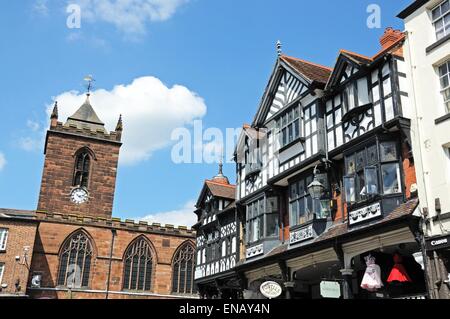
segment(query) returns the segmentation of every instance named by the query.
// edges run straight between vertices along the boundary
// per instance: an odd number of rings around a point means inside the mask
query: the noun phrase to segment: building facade
[[[240,235],[241,231],[236,209],[235,200],[236,186],[229,183],[228,177],[223,175],[222,168],[222,164],[220,164],[219,173],[214,178],[205,181],[196,205],[196,213],[198,222],[194,226],[197,236],[197,241],[195,277],[195,283],[202,298],[215,299],[236,299],[240,298],[241,286],[234,270],[237,262],[240,259],[241,245]]]
[[[407,37],[405,47],[405,58],[408,66],[406,70],[410,83],[410,99],[412,115],[411,117],[413,130],[412,138],[416,169],[421,213],[424,221],[423,230],[426,236],[426,244],[428,252],[428,272],[431,284],[430,294],[433,298],[450,299],[450,156],[450,2],[441,0],[416,1],[399,14],[400,18],[404,19]]]
[[[282,54],[280,43],[278,47],[279,55],[257,113],[251,125],[245,126],[236,151],[238,177],[236,203],[243,228],[244,257],[234,269],[241,279],[244,298],[287,298],[312,299],[324,297],[322,284],[333,287],[336,298],[426,298],[426,279],[420,262],[424,252],[419,226],[417,191],[414,159],[411,149],[411,111],[403,50],[405,35],[401,32],[388,28],[380,40],[381,50],[371,57],[343,50],[339,54],[335,66],[330,68]],[[379,269],[378,288],[364,287],[365,274],[374,263]],[[391,274],[401,259],[409,277],[407,282],[393,280]]]
[[[26,219],[22,218],[19,224],[12,224],[18,217],[0,218],[1,235],[7,229],[10,247],[4,256],[0,251],[0,260],[4,273],[5,292],[13,292],[15,280],[30,298],[101,298],[198,298],[194,286],[195,250],[195,232],[187,227],[178,227],[127,220],[123,221],[112,216],[117,170],[123,127],[121,116],[114,131],[108,132],[90,104],[90,93],[85,102],[65,123],[58,121],[58,107],[55,103],[45,144],[45,161],[37,211]],[[24,275],[10,275],[9,269],[13,268],[12,254],[23,256],[23,247],[27,247],[26,264],[23,257],[13,266]],[[3,261],[3,257],[7,257],[8,263]]]
[[[27,287],[34,246],[34,240],[38,224],[35,212],[4,209],[0,209],[0,298],[9,297],[13,298],[18,297],[22,298],[27,297]]]

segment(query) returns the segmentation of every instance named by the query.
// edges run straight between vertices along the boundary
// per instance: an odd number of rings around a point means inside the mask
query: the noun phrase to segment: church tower
[[[108,133],[103,122],[99,119],[90,102],[90,93],[88,93],[84,104],[64,123],[58,121],[58,107],[56,102],[52,113],[50,127],[47,133],[44,152],[45,160],[38,205],[38,211],[45,211],[49,213],[57,213],[109,218],[112,216],[112,212],[120,147],[121,147],[122,120],[120,116],[116,130]]]

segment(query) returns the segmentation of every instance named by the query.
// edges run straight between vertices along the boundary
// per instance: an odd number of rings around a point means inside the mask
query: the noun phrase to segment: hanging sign
[[[328,281],[322,281],[320,285],[320,292],[322,297],[325,298],[339,299],[341,296],[341,287],[339,283],[340,282]]]
[[[282,293],[282,289],[281,285],[276,282],[272,281],[267,281],[263,283],[262,283],[260,287],[260,291],[265,297],[269,299],[273,299],[279,297]]]

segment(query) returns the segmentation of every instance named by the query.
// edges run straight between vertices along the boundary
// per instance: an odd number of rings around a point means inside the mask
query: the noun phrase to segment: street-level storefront
[[[450,299],[450,234],[445,236],[437,236],[426,239],[427,260],[428,268],[428,275],[432,284],[431,293],[435,299]]]
[[[347,223],[334,225],[310,244],[299,247],[291,247],[287,244],[278,247],[264,259],[242,264],[235,270],[246,277],[247,284],[244,288],[244,298],[261,299],[266,298],[264,294],[264,285],[272,285],[271,289],[276,291],[277,283],[281,292],[272,298],[289,299],[320,299],[324,298],[351,299],[424,299],[428,297],[423,261],[423,252],[417,231],[419,219],[415,215],[418,200],[412,200],[401,205],[386,217],[356,230],[349,227]]]

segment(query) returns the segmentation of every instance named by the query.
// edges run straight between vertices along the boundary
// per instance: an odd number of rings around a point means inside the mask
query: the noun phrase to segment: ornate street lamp
[[[314,179],[307,187],[309,193],[313,199],[319,199],[324,195],[325,191],[325,186],[318,180],[317,175],[318,174],[317,165],[314,169]]]

